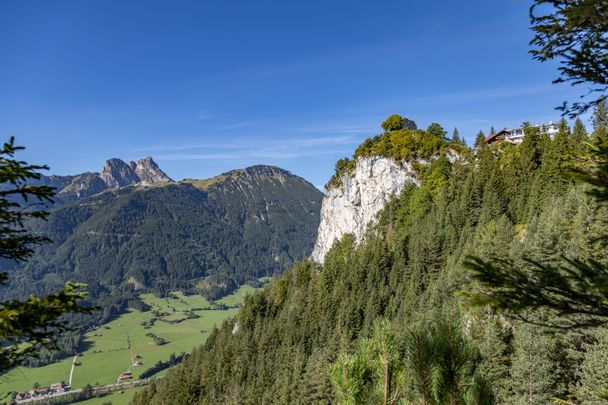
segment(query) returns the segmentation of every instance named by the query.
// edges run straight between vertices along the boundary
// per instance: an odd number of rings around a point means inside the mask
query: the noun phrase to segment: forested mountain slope
[[[368,403],[382,403],[382,391],[374,386],[390,380],[380,378],[390,367],[369,369],[355,357],[337,356],[341,353],[359,353],[364,347],[372,354],[379,347],[361,345],[362,339],[379,333],[373,324],[382,317],[393,325],[394,362],[401,364],[398,389],[393,386],[385,391],[396,403],[445,403],[448,393],[455,403],[549,403],[556,398],[589,401],[601,399],[602,381],[606,381],[605,359],[608,352],[608,333],[601,328],[578,331],[554,331],[510,320],[489,311],[469,308],[457,292],[476,289],[462,263],[464,256],[529,258],[546,261],[556,260],[560,255],[607,262],[606,251],[595,238],[606,231],[608,212],[585,193],[585,187],[561,176],[568,155],[580,154],[588,137],[579,121],[571,132],[564,121],[554,140],[529,127],[522,145],[502,144],[490,147],[481,144],[466,158],[453,162],[441,157],[420,168],[420,186],[410,185],[380,213],[377,225],[369,231],[363,243],[356,245],[348,234],[328,252],[323,265],[303,261],[248,299],[238,316],[222,325],[183,365],[176,367],[162,380],[135,397],[134,404],[281,403],[336,403],[351,395],[349,404],[369,389]],[[411,342],[418,329],[442,331],[442,318],[456,325],[468,342],[459,346],[471,359],[449,379],[441,378],[430,386],[424,384],[424,363],[412,364]],[[492,395],[484,396],[474,389],[482,379]],[[330,365],[338,364],[338,376],[330,377]],[[452,365],[467,356],[461,355],[451,358]],[[340,388],[340,379],[351,383]],[[432,348],[429,357],[439,353]]]
[[[213,300],[248,282],[255,282],[259,277],[275,275],[310,254],[319,220],[319,212],[322,193],[305,180],[279,168],[267,166],[255,166],[229,172],[208,180],[187,180],[180,182],[138,183],[129,186],[110,188],[93,196],[55,205],[47,222],[36,222],[34,232],[50,237],[52,242],[41,246],[27,264],[14,268],[11,277],[12,288],[2,290],[16,296],[56,290],[66,281],[87,283],[93,303],[102,303],[104,318],[124,308],[126,301],[134,299],[139,291],[151,291],[162,295],[173,289],[202,293]]]

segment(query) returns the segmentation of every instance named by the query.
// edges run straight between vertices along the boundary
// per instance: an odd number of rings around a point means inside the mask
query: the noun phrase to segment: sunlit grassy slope
[[[143,313],[132,309],[118,318],[87,334],[85,340],[86,349],[77,360],[81,364],[75,368],[72,384],[75,389],[87,384],[102,385],[113,383],[118,375],[127,370],[131,370],[135,379],[145,370],[160,360],[167,360],[172,353],[190,352],[192,348],[204,342],[207,338],[214,325],[220,324],[224,319],[235,314],[239,309],[217,310],[210,310],[211,304],[202,296],[186,296],[177,292],[170,298],[159,298],[151,294],[143,294],[142,299],[153,308]],[[44,387],[56,382],[68,380],[73,357],[57,363],[38,368],[19,368],[8,373],[0,378],[0,393],[30,390],[35,382]],[[231,306],[241,303],[245,295],[255,290],[249,286],[243,286],[232,295],[224,298],[221,302]],[[133,367],[131,360],[136,354],[142,357],[143,366]],[[167,341],[164,345],[156,345],[149,332]],[[144,324],[155,317],[154,311],[161,313],[152,326],[145,328]],[[190,311],[200,318],[186,319]],[[121,403],[122,396],[115,400],[111,398],[112,403]]]
[[[135,387],[137,388],[128,389],[121,393],[117,392],[112,394],[101,397],[94,398],[84,401],[78,402],[77,405],[101,405],[109,403],[113,405],[128,405],[130,400],[132,399],[135,393],[143,389],[143,387]]]

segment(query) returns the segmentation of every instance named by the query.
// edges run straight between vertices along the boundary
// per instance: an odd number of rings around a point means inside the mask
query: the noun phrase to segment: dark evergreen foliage
[[[572,399],[579,395],[579,375],[573,369],[591,370],[594,356],[585,361],[586,342],[593,338],[587,332],[571,331],[555,334],[541,327],[509,320],[486,308],[470,308],[458,294],[463,289],[477,288],[462,264],[467,254],[482,258],[509,257],[520,262],[526,257],[539,261],[558,260],[553,252],[577,252],[580,258],[606,262],[608,258],[595,239],[602,233],[608,209],[595,207],[586,187],[562,176],[561,169],[573,151],[580,150],[582,138],[573,136],[565,125],[564,132],[553,140],[528,127],[525,141],[522,145],[501,144],[480,147],[474,156],[465,152],[462,159],[454,163],[439,158],[425,168],[420,187],[408,187],[384,208],[376,225],[369,230],[365,242],[356,246],[352,237],[347,235],[328,252],[323,266],[309,262],[300,263],[247,300],[239,314],[214,331],[206,343],[194,351],[188,360],[171,370],[162,382],[135,398],[134,404],[163,404],[176,395],[175,403],[310,403],[334,403],[344,397],[338,391],[329,391],[329,365],[344,360],[350,365],[343,370],[378,387],[387,386],[365,377],[365,364],[359,366],[355,356],[366,338],[374,338],[374,324],[381,318],[388,320],[397,340],[408,343],[398,357],[405,367],[419,370],[402,376],[429,404],[447,397],[435,395],[423,369],[407,363],[408,353],[416,348],[416,335],[421,346],[419,365],[435,357],[424,354],[428,336],[411,328],[415,325],[434,326],[446,313],[458,315],[462,327],[456,331],[478,348],[481,361],[475,364],[474,378],[440,378],[444,381],[467,381],[471,388],[461,398],[468,403],[519,403],[523,400],[540,403],[557,398]],[[547,321],[551,314],[538,314],[536,320]],[[459,363],[446,359],[444,370],[452,374],[446,366]],[[400,130],[387,135],[398,137]],[[437,337],[451,334],[435,332]],[[364,143],[365,149],[375,144]]]
[[[486,260],[471,256],[465,264],[473,271],[473,278],[485,288],[470,295],[472,305],[489,305],[519,319],[559,328],[577,328],[600,325],[608,322],[608,309],[606,302],[608,295],[608,268],[605,261],[577,252],[573,255],[567,255],[554,248],[555,242],[546,228],[538,231],[539,238],[535,241],[536,252],[519,260],[509,257],[496,257]],[[587,152],[574,158],[565,174],[589,186],[585,192],[595,198],[593,207],[605,212],[608,199],[608,142],[605,137],[608,120],[608,113],[601,102],[597,107],[593,119],[595,127],[591,143],[587,143]],[[562,156],[580,148],[569,147],[569,130],[566,122],[562,121],[559,132],[551,143],[548,139],[539,139],[535,147],[544,155],[538,171],[538,187],[548,187],[558,190],[563,188],[564,180],[558,176],[565,168]],[[607,231],[600,231],[595,237],[595,242],[605,247],[608,237]],[[554,317],[538,319],[537,314],[538,309],[547,309]],[[564,223],[556,225],[563,232],[567,232],[567,227]],[[543,207],[530,206],[531,212],[536,212]],[[599,224],[605,225],[605,218],[600,217]]]
[[[593,107],[606,98],[605,94],[608,89],[608,4],[603,0],[536,0],[530,10],[532,29],[536,34],[530,43],[535,47],[530,52],[536,60],[543,61],[557,59],[560,63],[560,75],[554,82],[568,82],[574,85],[587,84],[590,88],[588,94],[598,94],[598,98],[573,103],[571,106],[566,103],[559,109],[572,118],[584,112]]]

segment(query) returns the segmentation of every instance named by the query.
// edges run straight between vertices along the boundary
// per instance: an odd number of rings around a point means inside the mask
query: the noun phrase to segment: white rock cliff
[[[336,240],[348,233],[353,234],[358,243],[362,241],[367,227],[371,223],[376,220],[376,215],[393,195],[400,193],[406,184],[419,184],[414,171],[409,162],[398,163],[389,158],[383,157],[362,157],[357,160],[355,169],[350,173],[343,175],[340,186],[329,189],[324,197],[321,210],[321,216],[316,243],[312,255],[312,259],[323,264],[325,255]]]

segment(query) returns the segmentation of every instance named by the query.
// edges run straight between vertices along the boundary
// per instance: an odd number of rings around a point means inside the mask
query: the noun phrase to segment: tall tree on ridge
[[[601,99],[597,104],[594,110],[593,114],[591,118],[593,126],[593,131],[592,138],[595,143],[602,144],[608,144],[608,107],[606,103],[606,99]]]
[[[457,129],[458,128],[454,128],[452,136],[451,142],[461,144],[462,142],[461,137],[460,139],[459,133]]]
[[[483,147],[485,144],[485,134],[480,130],[477,135],[474,144],[474,148],[478,148],[476,149]]]
[[[581,119],[577,118],[573,127],[572,133],[573,141],[575,148],[579,149],[583,146],[583,142],[588,141],[588,135],[585,127]]]

